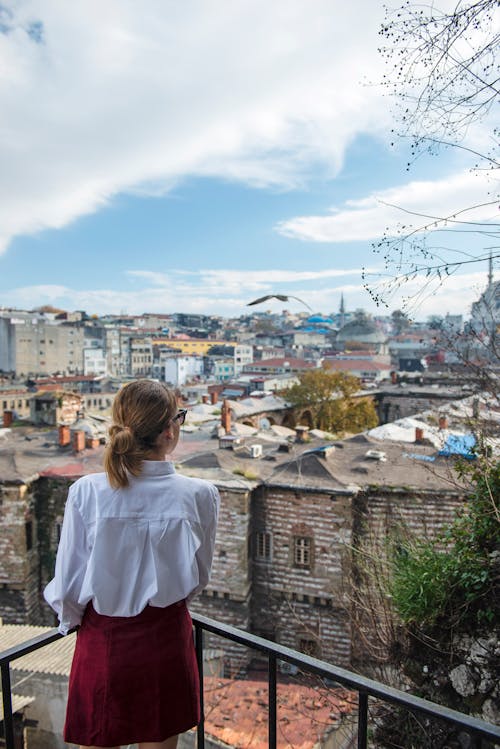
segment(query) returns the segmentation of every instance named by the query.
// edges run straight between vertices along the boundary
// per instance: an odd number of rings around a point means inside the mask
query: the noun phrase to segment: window
[[[61,537],[62,525],[62,518],[58,518],[55,522],[53,528],[53,542],[56,547],[59,543]]]
[[[255,540],[255,559],[263,561],[270,560],[271,556],[271,534],[267,532],[257,532]]]
[[[299,536],[301,537],[295,537],[294,542],[294,565],[298,567],[310,568],[312,563],[312,539],[308,537]]]
[[[26,550],[31,550],[33,546],[33,524],[31,520],[30,520],[25,523]]]
[[[301,638],[299,641],[299,651],[307,655],[312,657],[316,657],[319,655],[319,651],[318,644],[316,640]]]

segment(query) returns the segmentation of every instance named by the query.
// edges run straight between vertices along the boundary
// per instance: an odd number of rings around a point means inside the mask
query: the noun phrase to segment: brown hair
[[[114,399],[112,410],[113,423],[109,429],[109,441],[105,452],[104,465],[110,483],[114,488],[127,487],[129,482],[129,474],[139,476],[141,472],[142,462],[155,447],[157,438],[177,412],[177,401],[175,393],[165,385],[151,380],[139,380],[124,385]]]

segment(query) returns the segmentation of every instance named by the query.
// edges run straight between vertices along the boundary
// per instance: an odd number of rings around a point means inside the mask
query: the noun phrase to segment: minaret
[[[490,250],[489,262],[488,283],[488,289],[492,287],[493,281],[493,266],[492,253]]]
[[[344,327],[345,321],[345,306],[344,302],[343,291],[341,294],[341,298],[339,310],[340,316],[340,328]]]

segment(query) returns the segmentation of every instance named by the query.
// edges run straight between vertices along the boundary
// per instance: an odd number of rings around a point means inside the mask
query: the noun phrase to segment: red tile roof
[[[268,695],[267,682],[254,680],[240,680],[205,677],[205,732],[233,747],[251,747],[255,749],[268,749]],[[280,749],[313,749],[329,729],[339,724],[343,716],[356,710],[356,695],[343,689],[328,689],[318,686],[304,686],[292,683],[281,683],[277,689],[277,744]]]
[[[329,369],[333,369],[343,371],[373,371],[377,372],[388,371],[392,369],[390,365],[383,363],[362,359],[325,359],[325,366]]]
[[[316,368],[316,362],[305,360],[300,358],[284,357],[282,358],[263,359],[255,362],[248,366],[265,367],[282,367],[286,364],[290,369],[305,368]]]

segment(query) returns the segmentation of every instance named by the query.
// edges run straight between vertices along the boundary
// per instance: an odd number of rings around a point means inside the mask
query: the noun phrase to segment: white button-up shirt
[[[148,605],[163,607],[193,596],[205,587],[210,576],[220,498],[217,489],[206,481],[176,474],[173,463],[165,461],[144,461],[140,477],[130,477],[129,487],[116,489],[111,487],[105,473],[92,474],[81,478],[70,487],[56,560],[55,576],[45,589],[44,597],[60,618],[59,630],[63,635],[80,623],[86,606],[91,600],[97,613],[110,616],[135,616]]]

